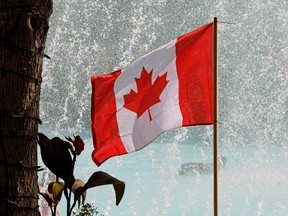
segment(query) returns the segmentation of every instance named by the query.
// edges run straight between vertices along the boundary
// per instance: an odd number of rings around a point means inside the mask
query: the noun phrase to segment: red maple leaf
[[[152,83],[152,76],[153,70],[152,70],[148,73],[146,69],[143,66],[140,78],[135,78],[136,83],[138,91],[139,92],[135,92],[132,88],[129,94],[124,95],[124,103],[125,101],[124,107],[136,113],[137,113],[137,118],[138,118],[147,110],[148,110],[149,116],[150,121],[152,121],[152,117],[149,108],[154,105],[160,102],[161,101],[159,97],[169,81],[165,79],[167,78],[167,72],[161,76],[158,76],[153,84]]]

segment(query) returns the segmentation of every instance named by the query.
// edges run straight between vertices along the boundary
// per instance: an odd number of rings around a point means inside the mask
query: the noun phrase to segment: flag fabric
[[[91,106],[92,136],[93,136],[94,150],[92,156],[93,161],[99,166],[110,157],[130,153],[142,149],[153,141],[158,136],[164,132],[175,128],[187,126],[213,124],[214,117],[213,110],[214,106],[213,101],[213,33],[214,23],[209,23],[170,42],[138,59],[125,68],[112,73],[91,77],[92,91]]]

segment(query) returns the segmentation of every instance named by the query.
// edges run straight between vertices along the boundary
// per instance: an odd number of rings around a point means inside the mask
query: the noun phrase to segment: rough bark
[[[39,215],[38,206],[38,179],[36,165],[37,167],[37,149],[36,138],[38,130],[39,116],[39,104],[42,67],[42,63],[44,56],[44,50],[48,27],[49,18],[52,12],[52,0],[1,0],[0,5],[0,215],[17,215],[21,216],[34,215]]]

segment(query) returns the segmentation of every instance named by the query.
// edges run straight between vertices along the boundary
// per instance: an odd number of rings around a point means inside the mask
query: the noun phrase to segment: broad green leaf
[[[92,175],[87,182],[82,188],[82,186],[78,187],[75,191],[75,195],[74,197],[75,201],[79,199],[81,195],[82,194],[88,189],[90,188],[99,186],[104,185],[111,184],[113,185],[116,197],[116,204],[117,206],[120,202],[124,194],[125,188],[125,183],[104,172],[100,171],[93,173]]]
[[[52,190],[52,194],[53,196],[54,202],[56,205],[60,202],[63,190],[65,186],[63,182],[54,182]]]

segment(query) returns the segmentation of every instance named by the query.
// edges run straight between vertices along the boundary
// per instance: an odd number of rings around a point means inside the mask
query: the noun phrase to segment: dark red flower
[[[79,155],[81,154],[81,153],[84,149],[84,143],[80,136],[77,135],[76,137],[74,136],[75,141],[74,139],[73,144],[75,148],[76,153]]]
[[[78,135],[75,137],[74,135],[74,140],[70,137],[65,137],[69,142],[73,144],[74,148],[74,152],[78,155],[82,154],[81,153],[84,149],[84,143],[80,136]]]

